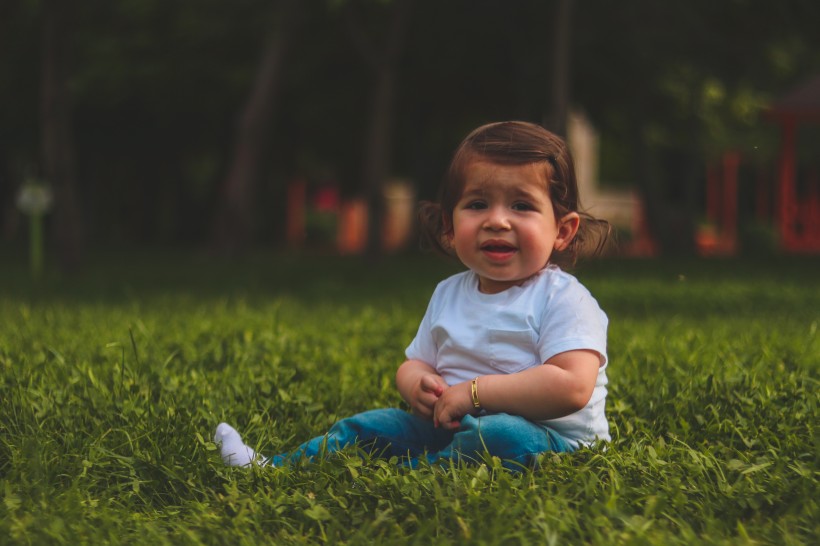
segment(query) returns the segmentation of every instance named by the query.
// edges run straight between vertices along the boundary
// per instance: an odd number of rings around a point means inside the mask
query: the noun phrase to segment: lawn
[[[490,458],[483,466],[407,469],[348,450],[335,458],[284,469],[236,469],[223,466],[210,435],[222,419],[232,423],[263,453],[274,454],[328,428],[336,419],[366,409],[400,405],[392,380],[436,282],[459,267],[431,257],[405,256],[372,263],[350,258],[260,256],[222,264],[190,253],[151,253],[108,256],[90,262],[83,273],[68,278],[53,274],[34,284],[20,262],[5,259],[0,281],[0,543],[21,544],[581,544],[815,544],[819,541],[817,396],[820,361],[820,259],[775,257],[726,261],[601,261],[584,264],[576,272],[610,316],[609,418],[614,438],[610,445],[566,455],[545,455],[538,470],[511,474]]]

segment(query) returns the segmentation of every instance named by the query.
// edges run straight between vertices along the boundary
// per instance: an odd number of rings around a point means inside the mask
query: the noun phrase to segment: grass
[[[219,265],[199,256],[152,253],[100,259],[75,278],[52,275],[36,285],[28,281],[22,265],[6,264],[0,278],[0,543],[21,544],[345,544],[809,544],[818,542],[818,408],[820,262],[815,258],[696,262],[601,261],[583,266],[576,272],[610,314],[610,392],[608,412],[614,439],[607,449],[586,450],[570,455],[545,455],[541,470],[516,474],[505,472],[494,459],[481,466],[408,470],[349,451],[331,459],[287,469],[231,469],[223,466],[210,437],[218,421],[229,420],[259,450],[270,455],[326,430],[336,419],[363,410],[401,404],[392,380],[436,282],[458,268],[432,258],[404,257],[372,263],[340,258],[264,256]]]

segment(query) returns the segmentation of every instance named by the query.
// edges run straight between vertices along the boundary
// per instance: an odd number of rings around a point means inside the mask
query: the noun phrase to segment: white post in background
[[[51,207],[53,199],[51,190],[45,182],[33,177],[29,177],[20,189],[17,198],[17,207],[29,217],[29,247],[31,274],[34,279],[39,279],[42,274],[44,259],[44,240],[43,231],[44,215]]]

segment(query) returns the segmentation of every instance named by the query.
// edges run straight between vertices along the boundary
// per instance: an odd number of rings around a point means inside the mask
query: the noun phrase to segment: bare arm
[[[434,407],[439,398],[448,387],[443,378],[437,373],[433,367],[423,361],[415,360],[407,360],[399,368],[396,375],[396,384],[400,394],[411,407],[413,413],[425,418],[432,419]]]
[[[514,374],[492,375],[481,376],[478,381],[478,395],[482,408],[490,412],[503,412],[524,417],[535,421],[561,417],[582,409],[589,401],[594,389],[600,363],[599,353],[589,350],[574,350],[558,354],[541,365]],[[472,402],[470,381],[451,386],[442,394],[435,406],[434,418],[446,428],[455,428],[464,415],[476,412]]]

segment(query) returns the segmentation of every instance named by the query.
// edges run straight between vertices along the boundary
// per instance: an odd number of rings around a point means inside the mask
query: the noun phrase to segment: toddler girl
[[[413,467],[420,461],[480,461],[485,453],[501,458],[509,468],[535,464],[538,455],[546,451],[567,452],[610,437],[605,413],[607,318],[589,292],[573,277],[560,269],[559,264],[573,264],[582,246],[591,242],[596,253],[609,235],[608,224],[581,213],[572,158],[564,141],[536,124],[521,122],[501,122],[478,127],[459,145],[449,168],[439,202],[422,204],[421,215],[426,241],[437,249],[456,256],[468,269],[438,284],[416,335],[406,350],[407,360],[397,369],[396,386],[412,412],[395,409],[375,409],[339,421],[326,434],[306,442],[291,453],[263,459],[246,446],[233,428],[223,422],[216,430],[215,442],[221,443],[221,456],[228,465],[282,464],[355,445],[364,446],[385,457],[398,456]]]

